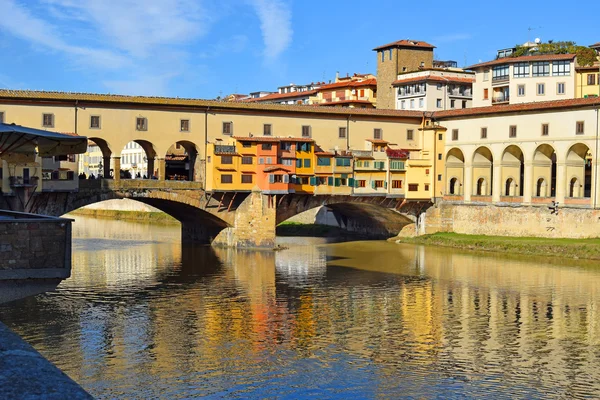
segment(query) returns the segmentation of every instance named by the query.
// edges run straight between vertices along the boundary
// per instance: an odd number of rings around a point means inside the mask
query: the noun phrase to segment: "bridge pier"
[[[234,226],[226,228],[220,232],[213,242],[214,246],[232,247],[239,248],[273,248],[275,245],[276,234],[275,230],[276,226],[276,206],[275,197],[271,195],[263,195],[256,187],[249,196],[240,204],[235,213]]]

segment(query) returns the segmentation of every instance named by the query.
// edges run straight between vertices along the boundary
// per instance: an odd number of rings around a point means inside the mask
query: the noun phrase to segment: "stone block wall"
[[[71,261],[71,220],[52,218],[24,218],[20,215],[10,219],[0,219],[0,279],[61,278],[65,278],[70,275]]]
[[[235,219],[234,226],[225,229],[213,240],[213,245],[241,248],[273,248],[275,244],[276,232],[276,205],[274,199],[260,193],[260,191],[253,191],[240,205],[235,214]]]
[[[429,234],[439,232],[453,232],[462,234],[481,235],[546,237],[551,238],[593,238],[600,237],[600,210],[569,208],[560,208],[558,214],[552,214],[548,207],[526,207],[483,205],[461,205],[442,203],[436,207],[432,207],[426,212],[419,230],[419,234]]]

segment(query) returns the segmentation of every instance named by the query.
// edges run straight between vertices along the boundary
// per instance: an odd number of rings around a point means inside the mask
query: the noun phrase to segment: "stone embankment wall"
[[[71,264],[71,221],[59,218],[28,218],[22,215],[14,215],[14,218],[4,219],[0,215],[0,278],[24,279],[41,277],[64,278],[69,277]],[[44,273],[44,270],[52,271],[49,275]],[[61,273],[55,270],[62,270],[62,276],[56,276]],[[31,270],[37,270],[33,274],[27,272]],[[40,273],[48,276],[39,276]]]
[[[430,234],[440,232],[450,232],[475,235],[524,236],[555,238],[591,238],[600,237],[600,210],[594,210],[570,208],[560,208],[557,214],[552,213],[548,207],[520,207],[485,205],[459,205],[442,203],[431,208],[419,219],[418,234]]]

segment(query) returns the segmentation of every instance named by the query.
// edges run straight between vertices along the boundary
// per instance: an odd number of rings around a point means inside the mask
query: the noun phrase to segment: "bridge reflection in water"
[[[82,219],[75,225],[74,277],[62,284],[58,291],[0,308],[0,318],[95,396],[184,397],[207,395],[254,397],[285,396],[302,397],[319,390],[323,396],[357,397],[398,396],[430,397],[442,393],[445,397],[478,395],[492,391],[499,397],[596,397],[600,392],[600,314],[600,270],[579,260],[566,267],[547,260],[525,260],[379,242],[364,242],[329,244],[316,240],[282,243],[290,248],[274,253],[204,247],[181,247],[176,226],[144,229],[144,225]]]

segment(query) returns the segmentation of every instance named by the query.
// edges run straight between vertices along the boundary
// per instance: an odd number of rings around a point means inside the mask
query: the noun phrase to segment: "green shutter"
[[[338,187],[341,185],[341,179],[339,178],[335,178],[335,186]]]
[[[388,182],[386,180],[384,183],[384,188],[387,189]]]
[[[354,178],[349,178],[348,181],[348,185],[349,187],[353,187],[355,186],[355,182]]]
[[[373,180],[371,180],[371,185],[372,189],[376,189],[375,181]]]
[[[312,186],[316,186],[316,177],[312,176],[314,177],[310,177],[310,185]]]
[[[328,177],[328,184],[329,186],[333,186],[333,177]]]

